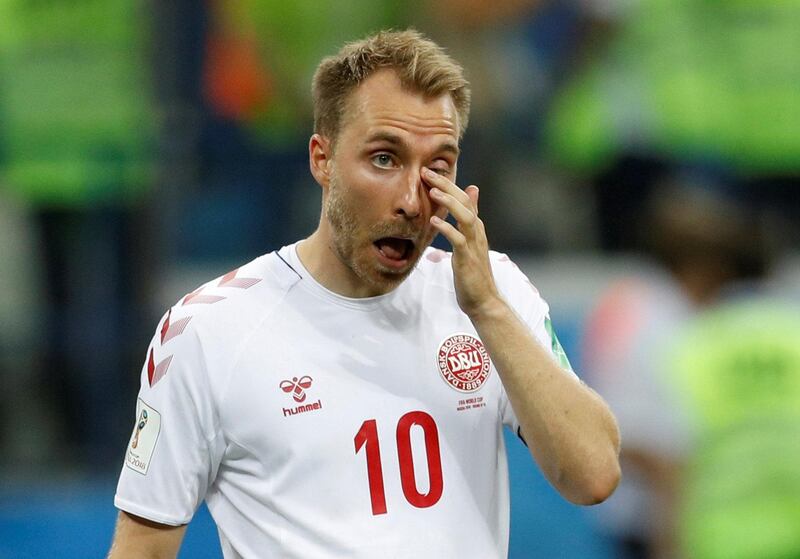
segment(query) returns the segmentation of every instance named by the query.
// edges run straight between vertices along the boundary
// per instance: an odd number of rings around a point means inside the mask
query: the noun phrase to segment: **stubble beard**
[[[328,194],[324,209],[324,214],[331,227],[332,233],[332,247],[338,259],[360,280],[380,293],[387,293],[399,285],[413,270],[422,251],[432,241],[433,235],[423,241],[423,245],[417,244],[418,251],[415,258],[406,269],[400,272],[386,268],[380,264],[370,252],[372,240],[385,236],[414,235],[418,234],[407,226],[405,231],[398,231],[398,227],[389,223],[379,223],[367,230],[360,226],[357,219],[357,209],[352,207],[338,178],[334,176],[330,180]]]

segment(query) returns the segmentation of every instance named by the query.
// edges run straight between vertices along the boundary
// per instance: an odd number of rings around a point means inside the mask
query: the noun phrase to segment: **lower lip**
[[[405,258],[398,260],[392,259],[387,257],[377,246],[373,245],[374,250],[377,254],[377,258],[381,264],[388,268],[396,270],[401,270],[407,266],[409,262],[409,258]]]

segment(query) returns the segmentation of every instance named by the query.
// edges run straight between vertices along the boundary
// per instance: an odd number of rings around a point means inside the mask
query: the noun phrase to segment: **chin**
[[[371,273],[369,278],[363,278],[373,289],[374,295],[378,295],[388,293],[397,287],[407,278],[410,273],[411,269],[398,272],[394,270],[387,270],[380,268],[375,270]]]
[[[411,273],[418,262],[418,258],[414,258],[402,270],[389,269],[380,265],[373,266],[369,273],[360,277],[373,288],[373,294],[378,295],[387,293],[398,287]]]

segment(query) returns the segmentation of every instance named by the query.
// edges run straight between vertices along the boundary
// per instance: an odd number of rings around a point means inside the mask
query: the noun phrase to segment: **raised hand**
[[[429,193],[432,200],[438,205],[447,209],[457,222],[456,227],[437,216],[431,217],[431,225],[448,239],[453,248],[452,264],[458,304],[464,313],[473,318],[487,312],[501,300],[492,274],[488,251],[488,243],[484,225],[478,214],[479,188],[471,184],[464,191],[446,177],[423,167],[421,174],[424,181],[430,188]]]

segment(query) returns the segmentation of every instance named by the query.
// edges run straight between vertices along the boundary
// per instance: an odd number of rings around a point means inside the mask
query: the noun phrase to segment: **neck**
[[[370,297],[384,294],[389,291],[365,283],[344,263],[340,260],[333,246],[332,237],[326,233],[324,224],[320,224],[319,228],[310,236],[302,241],[297,245],[297,254],[304,267],[312,275],[313,279],[327,289],[339,295],[354,298]]]

